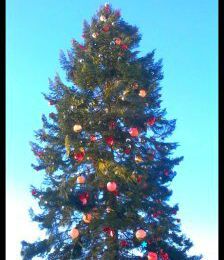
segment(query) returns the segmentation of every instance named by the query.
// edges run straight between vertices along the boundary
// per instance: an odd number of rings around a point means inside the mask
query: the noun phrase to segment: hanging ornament
[[[80,63],[84,62],[84,59],[80,59],[78,60]]]
[[[151,126],[153,126],[156,120],[156,118],[154,117],[150,117],[152,118],[148,119],[147,124]]]
[[[141,156],[140,155],[136,155],[135,158],[135,162],[138,163],[143,162],[143,160]]]
[[[137,137],[139,134],[139,132],[137,128],[130,128],[129,133],[132,137]]]
[[[84,176],[78,176],[76,182],[79,184],[84,184],[86,180]]]
[[[121,15],[119,10],[116,10],[114,14],[115,14],[116,17],[120,17],[120,15]]]
[[[137,176],[137,182],[140,183],[142,182],[142,176]]]
[[[112,146],[114,143],[114,138],[111,136],[110,136],[105,139],[107,144],[107,145]]]
[[[110,30],[110,26],[108,25],[104,25],[102,29],[104,32],[108,32]]]
[[[129,155],[131,152],[131,148],[125,148],[124,151],[125,154]]]
[[[77,238],[79,235],[79,230],[75,228],[73,228],[70,233],[70,235],[73,240]]]
[[[84,192],[79,195],[79,200],[83,203],[81,204],[86,205],[88,201],[89,197],[89,193],[88,192]]]
[[[90,137],[90,141],[93,142],[95,142],[97,139],[95,135],[91,135]]]
[[[92,34],[93,39],[94,38],[97,38],[99,34],[100,33],[96,32]]]
[[[153,252],[149,252],[147,256],[148,258],[148,260],[157,260],[158,259],[157,254]]]
[[[78,133],[82,131],[82,126],[79,124],[75,124],[73,127],[74,132]]]
[[[78,161],[79,162],[81,162],[84,158],[85,154],[82,152],[78,153],[74,153],[74,159]]]
[[[108,182],[107,185],[107,190],[111,192],[112,192],[116,191],[117,187],[117,186],[116,182]]]
[[[116,42],[112,41],[111,40],[110,45],[115,45],[115,43]]]
[[[32,191],[32,195],[35,196],[37,195],[37,192],[34,188]]]
[[[89,213],[85,214],[83,214],[83,221],[88,224],[90,223],[92,219],[92,215]]]
[[[140,229],[136,231],[136,235],[135,233],[137,239],[140,240],[145,239],[146,235],[146,232],[142,229]]]
[[[169,260],[169,257],[167,253],[161,252],[160,254],[161,260]]]
[[[164,170],[164,175],[167,176],[169,175],[169,171],[168,170]]]
[[[134,82],[132,86],[134,90],[138,89],[139,86],[137,82]]]
[[[111,121],[109,124],[109,129],[115,129],[116,127],[116,122],[115,121]]]
[[[85,46],[81,45],[79,45],[79,48],[84,51],[87,49]]]
[[[116,46],[117,45],[121,45],[121,41],[122,42],[120,38],[116,38],[115,41]]]
[[[128,48],[129,47],[125,44],[121,44],[121,49],[123,50],[127,50]]]
[[[105,20],[107,20],[105,16],[101,15],[100,17],[100,21],[105,22],[107,21]]]
[[[106,210],[107,213],[109,213],[113,210],[109,207],[107,207]]]
[[[125,240],[121,240],[120,242],[120,246],[123,247],[127,247],[128,246],[128,242]]]
[[[139,92],[139,96],[141,97],[145,97],[147,94],[145,90],[143,89],[142,88]]]

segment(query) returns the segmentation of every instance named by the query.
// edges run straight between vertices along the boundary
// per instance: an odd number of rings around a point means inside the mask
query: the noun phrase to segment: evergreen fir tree
[[[74,40],[72,42],[72,48],[66,55],[62,52],[60,58],[61,64],[66,73],[68,84],[64,84],[58,75],[50,83],[50,93],[43,96],[55,110],[47,116],[42,115],[43,128],[36,132],[37,143],[31,142],[32,149],[37,158],[37,165],[33,165],[34,170],[45,170],[45,178],[41,189],[31,186],[32,194],[38,202],[42,213],[38,214],[31,209],[30,213],[32,220],[38,222],[40,229],[46,230],[46,237],[31,244],[23,240],[21,254],[24,260],[28,260],[38,256],[42,259],[62,260],[73,259],[95,259],[112,260],[121,259],[194,260],[201,259],[201,256],[188,256],[187,252],[192,246],[192,242],[181,233],[179,220],[176,216],[178,205],[171,206],[167,203],[172,193],[169,186],[175,175],[174,167],[180,163],[183,157],[173,158],[172,154],[178,143],[165,141],[171,135],[175,127],[175,120],[165,119],[166,110],[161,108],[160,82],[163,78],[161,61],[154,61],[154,50],[143,57],[139,57],[139,52],[135,50],[141,38],[137,27],[129,25],[120,16],[120,12],[106,3],[92,19],[91,25],[84,21],[83,37],[85,42],[81,44]],[[136,256],[137,250],[142,252],[143,258]]]

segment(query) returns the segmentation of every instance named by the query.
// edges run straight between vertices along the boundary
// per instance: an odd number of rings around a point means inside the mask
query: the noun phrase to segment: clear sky
[[[205,260],[217,260],[218,240],[217,236],[218,230],[218,111],[218,19],[217,11],[218,5],[216,0],[197,1],[193,0],[113,0],[109,2],[116,8],[120,8],[123,18],[132,25],[137,25],[143,36],[139,49],[143,54],[156,48],[156,58],[163,58],[164,79],[162,83],[163,107],[167,108],[168,118],[177,118],[177,127],[172,139],[181,144],[175,155],[183,155],[186,159],[176,168],[177,174],[171,186],[173,190],[172,202],[178,202],[180,207],[178,215],[181,219],[182,229],[193,241],[195,245],[191,252],[202,253]],[[71,47],[71,39],[74,38],[81,41],[83,19],[89,20],[104,1],[96,0],[77,1],[69,0],[6,0],[6,145],[6,155],[7,237],[7,260],[19,260],[20,244],[21,239],[34,239],[40,234],[37,230],[37,226],[29,221],[27,209],[32,205],[32,200],[29,190],[29,184],[39,184],[43,177],[43,172],[36,172],[31,168],[30,164],[35,161],[28,142],[34,139],[34,131],[41,127],[41,113],[49,114],[50,108],[40,93],[48,91],[48,77],[53,78],[57,71],[62,75],[58,59],[60,49],[66,50]]]

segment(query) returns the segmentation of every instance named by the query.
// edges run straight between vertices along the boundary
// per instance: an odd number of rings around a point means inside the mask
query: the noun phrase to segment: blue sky
[[[180,207],[179,216],[182,221],[182,229],[193,241],[195,245],[192,251],[204,254],[204,260],[218,260],[217,254],[218,204],[218,86],[218,24],[218,6],[217,1],[211,0],[204,1],[162,0],[138,0],[126,1],[113,0],[109,2],[116,8],[119,8],[124,19],[133,25],[137,25],[143,37],[139,49],[144,54],[156,48],[156,58],[163,58],[164,79],[162,83],[163,107],[167,108],[168,118],[177,118],[177,126],[172,139],[180,143],[180,147],[176,150],[176,155],[183,155],[185,159],[180,166],[176,167],[177,175],[172,184],[173,194],[171,202],[178,202]],[[19,259],[20,239],[35,239],[39,234],[36,225],[30,222],[27,210],[33,202],[29,190],[29,184],[39,184],[43,177],[43,173],[33,171],[30,164],[35,161],[28,142],[34,139],[34,130],[41,128],[41,113],[49,113],[51,109],[40,93],[48,91],[48,77],[53,78],[57,71],[62,75],[58,59],[60,49],[65,50],[71,47],[71,39],[74,38],[81,41],[83,19],[89,20],[104,1],[94,0],[83,1],[67,0],[7,0],[6,5],[6,141],[6,154],[7,238],[7,260]],[[16,231],[16,235],[11,238],[11,233]]]

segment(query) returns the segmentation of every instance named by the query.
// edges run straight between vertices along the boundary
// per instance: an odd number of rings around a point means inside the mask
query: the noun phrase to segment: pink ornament
[[[37,192],[34,188],[32,191],[32,195],[34,196],[37,195]]]
[[[128,48],[129,47],[125,44],[121,44],[121,49],[123,50],[127,50]]]
[[[70,233],[70,235],[72,239],[76,239],[79,235],[79,230],[75,228],[73,228]]]
[[[145,238],[146,236],[146,232],[142,229],[140,229],[136,231],[136,235],[135,233],[137,239],[141,240]]]
[[[107,190],[111,192],[112,192],[116,191],[117,187],[117,186],[116,182],[108,182],[107,185]]]
[[[90,137],[90,141],[93,142],[95,142],[97,139],[95,135],[91,135]]]
[[[147,258],[148,256],[148,260],[157,260],[158,259],[157,254],[153,252],[149,252]]]
[[[129,133],[132,137],[137,137],[139,134],[138,129],[136,128],[130,128]]]

